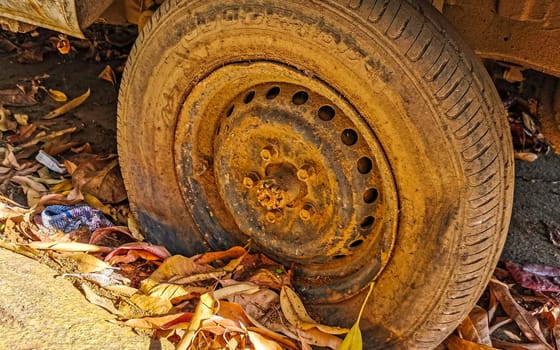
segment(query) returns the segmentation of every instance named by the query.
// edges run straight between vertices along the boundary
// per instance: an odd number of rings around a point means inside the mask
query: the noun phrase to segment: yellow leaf
[[[178,344],[175,350],[186,350],[190,348],[191,343],[195,336],[197,331],[200,327],[202,321],[211,317],[215,313],[216,309],[216,301],[210,293],[206,293],[201,295],[199,303],[198,303],[188,329],[184,336]]]
[[[80,252],[68,254],[66,256],[72,259],[77,263],[78,267],[78,271],[84,273],[101,271],[107,268],[112,267],[110,265],[92,255],[86,253]]]
[[[171,302],[168,300],[141,294],[134,294],[130,299],[131,302],[137,306],[142,310],[152,315],[161,315],[165,314],[171,310],[172,306]]]
[[[194,262],[193,259],[179,255],[175,255],[166,259],[150,277],[153,280],[157,282],[169,281],[171,278],[176,279],[180,276],[188,276],[196,274],[210,272],[214,269],[206,265],[200,265]]]
[[[281,350],[282,348],[278,343],[272,340],[268,339],[261,335],[255,332],[249,331],[248,330],[248,335],[250,340],[254,346],[255,350]]]
[[[52,250],[64,252],[99,252],[103,250],[103,247],[98,246],[84,243],[76,242],[61,242],[35,241],[29,243],[28,246],[35,249],[44,250]]]
[[[101,307],[115,315],[120,316],[122,315],[120,311],[116,309],[113,303],[110,299],[100,296],[84,283],[81,287],[87,300],[93,304]]]
[[[66,102],[68,98],[64,92],[58,90],[50,89],[43,88],[43,89],[48,95],[50,97],[57,102]]]
[[[297,294],[289,287],[283,286],[281,290],[280,297],[280,303],[282,311],[288,322],[294,326],[299,327],[303,324],[308,323],[316,323],[308,314],[303,303]]]
[[[372,293],[373,292],[374,282],[371,282],[369,290],[363,303],[360,310],[358,317],[356,321],[344,339],[340,347],[336,350],[360,350],[363,348],[362,337],[359,325],[362,315],[368,300]]]
[[[361,330],[360,332],[359,322],[356,322],[345,337],[343,341],[338,350],[362,350],[363,348]]]
[[[88,89],[84,94],[72,100],[50,112],[42,118],[45,119],[53,119],[70,111],[76,108],[86,101],[87,99],[90,95],[90,89]]]
[[[257,285],[250,283],[238,283],[216,290],[214,293],[214,298],[217,300],[223,299],[227,299],[235,295],[242,294],[253,294],[259,291],[261,289]]]

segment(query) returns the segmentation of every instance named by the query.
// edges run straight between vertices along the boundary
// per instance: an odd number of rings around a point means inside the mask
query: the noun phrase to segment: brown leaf
[[[112,66],[107,65],[106,66],[103,70],[98,76],[98,78],[110,82],[114,87],[116,83],[116,77],[115,73],[111,67]]]
[[[553,270],[556,268],[550,267],[546,268],[540,264],[538,269],[532,269],[533,271],[539,271],[540,275],[536,274],[531,271],[527,271],[519,265],[511,262],[505,262],[506,268],[508,269],[512,276],[518,284],[525,288],[540,291],[556,292],[560,292],[560,285],[557,284],[550,280],[544,275],[545,271]]]
[[[176,329],[187,328],[193,314],[189,312],[185,312],[181,313],[161,316],[130,319],[121,323],[122,324],[133,328],[148,329],[161,329],[165,330],[170,329]]]
[[[32,124],[28,124],[28,125],[20,127],[16,134],[6,137],[6,141],[12,144],[16,144],[21,143],[25,141],[30,138],[37,128],[36,125]]]
[[[113,314],[119,316],[123,314],[116,308],[111,300],[107,298],[101,296],[95,292],[88,286],[84,282],[81,287],[87,300],[91,303],[95,305],[99,306]]]
[[[498,339],[492,339],[493,345],[497,347],[498,349],[507,350],[547,350],[551,349],[550,347],[541,343],[526,344],[518,343],[513,343],[505,341]]]
[[[11,117],[11,113],[10,111],[6,109],[0,104],[0,131],[4,132],[7,131],[16,131],[18,125],[16,121],[12,120],[11,121],[10,115]]]
[[[104,158],[97,157],[78,164],[77,168],[72,173],[72,179],[74,187],[76,190],[90,194],[97,198],[104,203],[117,203],[126,199],[127,195],[119,168],[117,159],[108,157]]]
[[[147,256],[154,258],[149,260],[161,259],[162,260],[167,258],[171,256],[165,247],[151,244],[146,242],[133,242],[124,244],[118,247],[105,257],[105,261],[109,261],[112,265],[114,260],[120,260],[116,256],[124,254],[128,254],[130,250],[136,250],[145,251],[145,254],[141,256]],[[139,257],[142,253],[138,253]],[[125,262],[131,262],[130,260]]]
[[[537,158],[538,160],[538,155],[534,153],[530,152],[516,152],[514,153],[515,159],[516,159],[528,162],[534,162]]]
[[[497,298],[507,315],[513,319],[528,339],[533,342],[544,345],[543,349],[554,350],[548,343],[543,334],[538,320],[529,312],[520,306],[513,298],[509,290],[509,287],[504,283],[494,279],[492,279],[489,284],[490,289],[494,292]]]
[[[460,338],[455,335],[451,335],[445,340],[445,344],[449,350],[499,350],[493,347],[488,346],[464,339]]]
[[[72,100],[50,112],[42,118],[48,120],[53,119],[73,110],[78,107],[86,101],[90,95],[90,88],[84,94]]]
[[[0,90],[0,105],[3,105],[17,107],[31,106],[35,105],[39,102],[37,98],[38,87],[34,83],[30,88],[26,88],[23,86],[18,85],[16,88],[10,89],[6,89]]]
[[[153,281],[161,282],[168,281],[173,278],[176,278],[180,276],[189,276],[197,274],[211,272],[215,270],[211,267],[206,265],[200,265],[196,263],[190,258],[179,255],[175,255],[166,259],[150,277]]]
[[[5,38],[2,36],[0,36],[0,51],[6,53],[14,51],[18,49],[18,46],[6,38]]]
[[[235,246],[225,251],[211,252],[205,253],[199,256],[193,257],[195,262],[201,264],[208,264],[217,260],[223,260],[227,259],[238,258],[248,253],[243,247],[239,246]]]

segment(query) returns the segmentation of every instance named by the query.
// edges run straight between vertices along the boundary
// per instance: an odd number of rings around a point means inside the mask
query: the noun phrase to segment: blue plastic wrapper
[[[86,227],[92,232],[98,229],[113,226],[113,224],[105,217],[101,211],[84,204],[81,204],[72,206],[54,205],[46,207],[41,214],[42,225],[49,229],[59,229],[66,233]]]

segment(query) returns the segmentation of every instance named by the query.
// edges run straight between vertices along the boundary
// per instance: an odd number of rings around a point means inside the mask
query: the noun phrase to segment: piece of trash
[[[66,170],[63,165],[60,164],[55,158],[51,156],[43,150],[40,150],[35,158],[36,161],[45,166],[49,169],[60,174],[62,174],[66,173]]]
[[[114,226],[103,214],[100,210],[95,209],[87,205],[79,204],[74,206],[54,205],[46,207],[41,214],[42,224],[49,229],[59,229],[66,233],[76,230],[82,227],[86,227],[92,232],[100,228]]]
[[[85,93],[80,96],[75,98],[63,105],[50,112],[42,118],[45,119],[53,119],[66,113],[76,108],[86,101],[87,99],[90,95],[90,89],[88,89]]]

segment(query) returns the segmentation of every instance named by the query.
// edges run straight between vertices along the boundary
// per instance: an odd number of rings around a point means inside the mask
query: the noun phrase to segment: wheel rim
[[[275,62],[257,62],[249,64],[228,64],[214,70],[194,86],[185,96],[176,132],[175,157],[184,199],[201,231],[212,247],[218,248],[250,240],[262,253],[294,267],[296,285],[304,297],[316,303],[341,301],[357,293],[379,274],[389,259],[396,234],[398,205],[396,189],[385,155],[372,130],[351,104],[337,91],[324,82],[301,73],[290,67]]]

